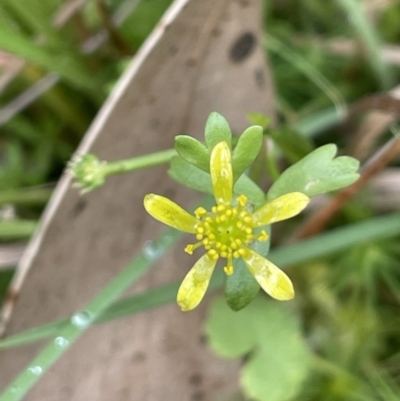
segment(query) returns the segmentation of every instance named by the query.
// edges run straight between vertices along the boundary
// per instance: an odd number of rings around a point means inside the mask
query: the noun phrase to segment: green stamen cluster
[[[208,255],[211,259],[216,260],[220,257],[227,259],[227,264],[224,268],[225,273],[229,275],[233,274],[233,258],[246,257],[248,253],[247,245],[255,240],[266,241],[268,238],[267,232],[263,231],[259,234],[252,233],[257,224],[251,214],[251,207],[247,203],[247,197],[241,194],[237,199],[237,205],[221,204],[212,207],[211,212],[201,207],[195,210],[195,215],[198,221],[195,227],[196,233],[196,238],[199,242],[195,244],[190,244],[186,246],[185,251],[191,255],[196,248],[203,245],[207,251]]]

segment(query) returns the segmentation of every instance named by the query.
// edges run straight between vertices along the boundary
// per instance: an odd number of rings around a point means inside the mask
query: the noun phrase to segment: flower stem
[[[167,150],[158,152],[150,154],[129,159],[126,159],[113,162],[108,162],[104,167],[104,172],[105,176],[119,174],[134,171],[141,169],[158,165],[169,162],[171,158],[177,155],[175,149],[169,149]]]
[[[88,153],[81,156],[78,155],[70,164],[69,171],[75,179],[77,186],[81,188],[83,193],[104,185],[107,176],[129,172],[166,163],[170,161],[172,157],[176,155],[176,152],[173,148],[168,150],[162,151],[146,155],[128,159],[111,162],[101,161],[96,155]]]

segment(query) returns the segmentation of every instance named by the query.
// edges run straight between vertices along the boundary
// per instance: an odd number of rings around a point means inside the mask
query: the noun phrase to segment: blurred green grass
[[[125,48],[109,40],[95,50],[83,52],[84,44],[104,27],[97,1],[89,1],[63,25],[58,22],[64,2],[60,0],[42,0],[39,5],[36,0],[4,0],[0,5],[0,54],[5,61],[0,66],[0,74],[13,67],[11,54],[23,62],[14,78],[0,90],[0,210],[6,203],[13,206],[17,220],[0,221],[1,242],[28,240],[51,191],[45,184],[53,183],[58,179],[71,155],[128,61],[148,35],[171,1],[167,0],[141,0],[116,31]],[[314,372],[296,400],[338,400],[388,401],[400,399],[400,322],[399,314],[400,290],[400,238],[394,238],[387,241],[375,241],[363,246],[355,246],[335,256],[315,261],[290,272],[298,286],[298,312],[302,319],[305,336],[318,357]],[[339,127],[340,117],[332,115],[332,97],[312,76],[322,76],[348,105],[369,94],[389,89],[399,81],[399,66],[388,66],[380,55],[383,44],[400,45],[399,1],[388,2],[372,14],[374,20],[370,25],[366,16],[367,1],[270,0],[265,2],[266,41],[270,35],[297,57],[288,58],[276,51],[269,51],[269,59],[275,82],[280,123],[296,126],[318,127],[318,145],[333,139],[341,146],[347,145]],[[14,101],[52,72],[59,76],[57,83],[19,111]],[[343,225],[377,215],[377,211],[369,205],[360,214],[357,201],[352,201],[334,224]],[[335,53],[315,43],[341,38],[354,42],[357,50],[347,55]],[[111,16],[130,2],[109,0],[103,3]],[[11,274],[10,270],[0,270],[0,301],[4,296]]]

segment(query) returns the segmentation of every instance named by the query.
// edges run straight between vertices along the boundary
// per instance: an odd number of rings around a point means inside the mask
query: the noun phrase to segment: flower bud
[[[69,167],[69,171],[75,179],[75,185],[82,189],[83,194],[103,185],[105,181],[106,171],[105,167],[107,163],[99,160],[95,155],[91,154],[85,154],[77,157],[70,163]]]

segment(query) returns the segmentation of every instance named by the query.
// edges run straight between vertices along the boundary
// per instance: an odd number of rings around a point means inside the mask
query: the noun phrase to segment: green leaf
[[[274,301],[270,301],[263,297],[257,297],[248,307],[238,312],[233,312],[222,299],[217,299],[212,305],[208,319],[205,325],[205,330],[211,346],[218,355],[229,358],[238,358],[252,351],[250,359],[246,361],[241,373],[241,381],[246,395],[253,399],[263,401],[285,401],[296,395],[309,372],[311,365],[311,354],[302,336],[297,319],[285,304]]]
[[[238,195],[245,194],[250,202],[251,203],[256,206],[261,205],[264,201],[264,194],[261,188],[253,181],[246,175],[242,175],[234,185],[234,193]]]
[[[180,135],[175,137],[174,145],[177,152],[183,159],[190,163],[207,172],[209,172],[210,152],[201,142],[194,138],[189,136],[184,135]]]
[[[302,158],[306,156],[314,150],[314,148],[311,141],[296,131],[292,129],[288,128],[281,128],[283,129],[272,130],[267,132],[267,135],[273,139],[274,141],[281,149],[290,162],[294,163],[298,161]]]
[[[262,347],[253,354],[242,369],[241,378],[241,382],[244,392],[250,399],[262,401],[286,401],[295,398],[302,386],[304,381],[308,375],[310,367],[310,358],[306,349],[302,338],[293,329],[293,334],[291,338],[280,330],[284,328],[282,322],[280,322],[274,328],[278,331],[272,332],[273,329],[266,333],[268,339],[265,343],[266,347]]]
[[[263,130],[261,126],[255,125],[247,128],[239,138],[238,142],[234,150],[232,157],[232,166],[233,170],[234,182],[236,181],[255,160],[262,146]]]
[[[359,167],[359,163],[355,158],[344,156],[334,158],[337,151],[337,146],[333,144],[329,144],[318,148],[296,163],[284,171],[278,179],[271,187],[268,193],[268,199],[273,200],[284,194],[297,191],[305,194],[311,197],[348,186],[354,182],[360,177],[357,171]]]
[[[206,320],[204,329],[209,341],[211,348],[219,355],[223,357],[232,359],[241,357],[251,351],[257,342],[258,333],[253,329],[255,325],[253,321],[254,317],[248,311],[253,309],[252,305],[238,312],[232,311],[227,305],[224,299],[220,297],[215,300],[210,307],[208,319]]]
[[[233,260],[234,270],[234,274],[226,276],[224,291],[226,300],[230,308],[235,311],[239,311],[245,307],[255,298],[259,291],[260,287],[256,280],[250,272],[241,258]]]
[[[269,237],[267,241],[254,241],[250,246],[250,248],[257,252],[259,254],[265,257],[268,255],[270,246],[271,230],[271,225],[267,225],[267,226],[258,227],[253,230],[254,234],[260,234],[262,230],[266,231]]]
[[[179,183],[189,188],[213,195],[212,185],[211,180],[210,174],[209,174],[195,166],[183,159],[179,156],[175,156],[177,157],[172,158],[170,168],[168,171],[169,176]]]
[[[213,191],[210,174],[189,163],[185,160],[178,156],[171,159],[171,166],[168,172],[171,178],[183,185],[189,188],[208,194],[213,195]],[[248,177],[243,174],[234,186],[234,193],[239,195],[241,194],[245,194],[251,203],[255,205],[261,204],[264,200],[264,192]]]
[[[226,276],[224,291],[226,300],[231,309],[235,311],[239,311],[245,307],[255,298],[259,291],[260,287],[254,277],[250,272],[242,259],[234,259],[234,272],[231,276]],[[249,247],[264,257],[268,254],[270,246],[270,237],[266,241],[254,241]],[[259,234],[263,230],[265,230],[269,236],[271,232],[271,225],[255,228],[254,231],[255,234]]]
[[[231,149],[232,135],[231,130],[227,121],[223,116],[216,112],[211,112],[207,120],[205,128],[205,141],[208,148],[212,150],[216,144],[223,141],[227,142]]]

